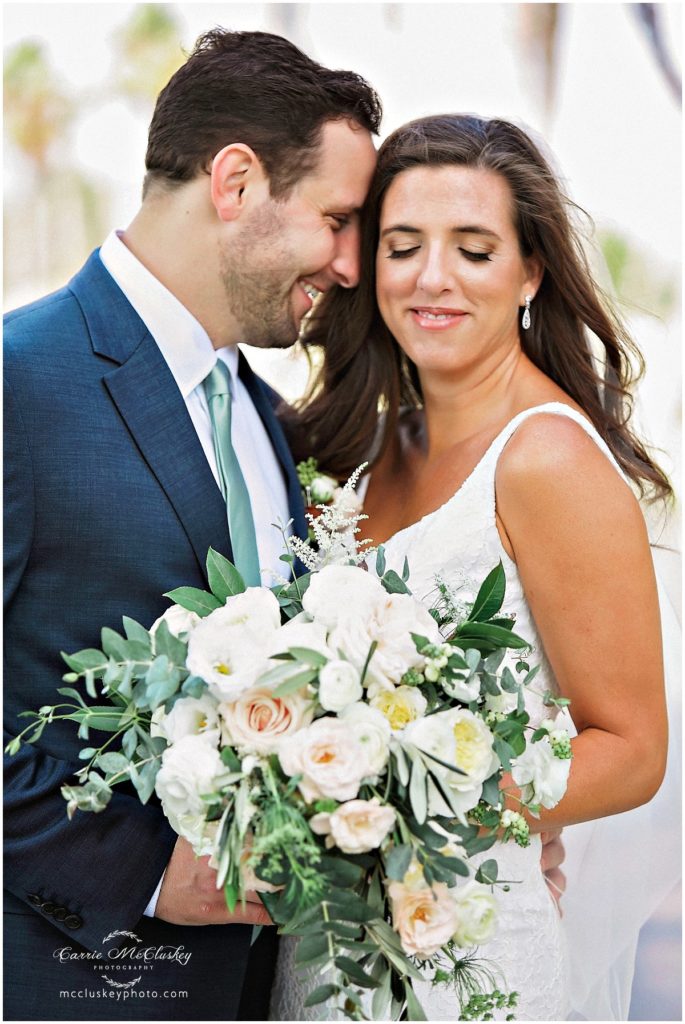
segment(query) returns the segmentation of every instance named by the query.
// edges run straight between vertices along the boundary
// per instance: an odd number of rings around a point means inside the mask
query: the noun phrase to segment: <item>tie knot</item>
[[[204,380],[203,384],[208,401],[214,397],[220,395],[227,395],[230,397],[232,393],[231,385],[230,372],[227,367],[221,359],[218,358],[213,368]]]

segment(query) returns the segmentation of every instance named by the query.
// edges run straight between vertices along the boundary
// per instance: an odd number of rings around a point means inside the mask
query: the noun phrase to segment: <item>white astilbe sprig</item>
[[[313,534],[313,542],[295,537],[289,537],[289,550],[311,571],[318,571],[326,566],[333,565],[359,564],[365,561],[376,549],[368,547],[370,540],[358,541],[356,535],[361,532],[358,524],[369,517],[360,512],[360,503],[355,491],[356,484],[368,463],[363,463],[352,474],[331,504],[315,506],[320,514],[305,513]]]

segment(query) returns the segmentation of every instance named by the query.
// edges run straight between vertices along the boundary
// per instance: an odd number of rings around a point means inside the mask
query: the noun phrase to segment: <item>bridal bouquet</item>
[[[230,909],[256,889],[282,932],[300,937],[296,962],[320,977],[306,1004],[326,1003],[350,1018],[426,1019],[412,983],[428,978],[454,985],[463,1020],[498,1006],[512,1009],[516,999],[500,992],[467,949],[487,941],[496,931],[497,861],[481,856],[499,837],[527,845],[529,827],[520,811],[504,804],[509,773],[530,813],[555,805],[565,791],[571,753],[568,735],[549,721],[533,730],[522,697],[537,672],[513,652],[527,648],[502,610],[506,581],[500,564],[488,576],[467,608],[438,580],[436,606],[429,610],[410,594],[406,561],[401,575],[386,566],[382,547],[376,552],[375,572],[366,570],[354,538],[360,516],[345,506],[345,495],[353,496],[354,474],[336,504],[323,506],[311,521],[317,544],[291,540],[284,561],[302,560],[311,572],[272,588],[246,588],[234,566],[212,549],[207,557],[209,592],[183,587],[167,595],[174,603],[149,629],[125,617],[123,635],[104,627],[100,647],[62,656],[70,669],[59,692],[68,702],[28,712],[33,722],[7,749],[37,740],[46,726],[59,718],[74,721],[85,745],[96,732],[108,735],[102,744],[84,746],[77,785],[63,787],[68,813],[105,810],[115,783],[130,782],[145,803],[155,792],[172,827],[201,855],[210,855]],[[567,701],[545,694],[550,707]],[[75,686],[82,681],[91,704]]]

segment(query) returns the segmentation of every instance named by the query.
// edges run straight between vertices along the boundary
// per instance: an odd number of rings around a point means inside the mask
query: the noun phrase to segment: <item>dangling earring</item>
[[[525,309],[523,313],[521,324],[524,330],[528,330],[531,325],[531,321],[530,308],[532,299],[532,295],[525,295]]]

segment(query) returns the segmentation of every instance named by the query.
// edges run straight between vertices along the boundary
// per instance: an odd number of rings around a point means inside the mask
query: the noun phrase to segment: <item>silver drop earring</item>
[[[531,324],[530,305],[531,307],[532,296],[526,294],[525,299],[525,310],[524,310],[521,323],[524,330],[528,330],[530,328]]]

